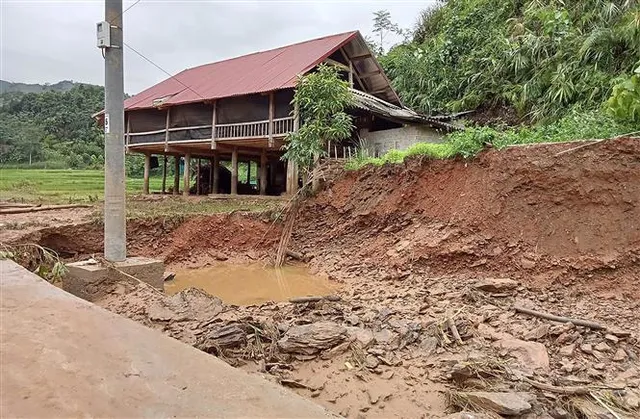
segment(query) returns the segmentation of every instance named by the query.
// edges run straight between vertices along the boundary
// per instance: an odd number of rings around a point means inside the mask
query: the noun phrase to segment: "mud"
[[[278,302],[287,301],[293,297],[314,296],[325,296],[334,293],[338,290],[337,284],[322,277],[309,274],[308,269],[303,266],[287,266],[277,269],[260,264],[244,264],[218,263],[213,266],[195,269],[181,269],[175,271],[175,279],[165,282],[165,292],[169,295],[173,295],[188,288],[196,288],[204,291],[211,295],[220,298],[225,304],[246,305],[253,305],[273,301]]]
[[[592,144],[564,144],[491,150],[471,161],[412,160],[402,165],[373,168],[344,174],[328,182],[319,196],[305,201],[298,216],[290,248],[306,256],[312,273],[324,274],[339,285],[340,301],[326,300],[301,304],[270,302],[238,307],[191,288],[168,297],[138,283],[120,283],[98,304],[222,358],[233,365],[266,376],[346,417],[440,417],[463,408],[496,417],[496,408],[471,391],[500,392],[525,407],[516,417],[613,417],[607,407],[621,417],[639,417],[640,350],[640,139],[620,139]],[[235,214],[170,221],[137,221],[128,224],[129,249],[133,254],[163,258],[170,269],[199,268],[220,263],[268,263],[274,254],[281,229],[268,218]],[[90,224],[71,227],[43,229],[31,237],[72,257],[101,250],[101,226]],[[603,330],[550,321],[515,312],[514,306],[524,306],[547,313],[599,322]],[[578,388],[587,389],[578,394],[566,394]]]

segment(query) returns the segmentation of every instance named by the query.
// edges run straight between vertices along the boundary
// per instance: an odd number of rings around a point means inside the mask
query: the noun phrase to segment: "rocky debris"
[[[596,351],[603,352],[608,352],[611,350],[610,346],[605,343],[606,342],[600,342],[602,343],[598,343],[594,348]]]
[[[618,348],[612,359],[617,362],[622,362],[627,360],[628,356],[626,352],[623,348]]]
[[[169,271],[165,271],[163,275],[163,282],[169,281],[174,279],[176,275],[175,272]]]
[[[246,340],[248,330],[241,324],[234,323],[211,329],[201,336],[195,346],[199,349],[209,353],[220,354],[220,349],[225,349],[236,348],[244,344]]]
[[[548,335],[551,327],[548,323],[545,323],[528,332],[525,336],[525,340],[538,340],[542,339]]]
[[[573,356],[575,349],[576,344],[570,344],[565,346],[564,346],[559,350],[559,354],[562,356],[570,357]]]
[[[504,339],[494,343],[494,347],[501,349],[505,355],[510,355],[516,358],[522,367],[528,369],[545,371],[549,371],[549,359],[547,349],[543,344],[535,342],[525,341],[517,339]]]
[[[150,305],[148,311],[150,319],[158,321],[181,321],[188,320],[205,321],[216,317],[223,311],[223,304],[221,300],[195,288],[189,288],[169,297],[159,299]]]
[[[476,289],[487,292],[492,293],[503,293],[511,291],[517,288],[518,284],[517,282],[508,278],[486,278],[478,281],[473,285]]]
[[[527,400],[531,398],[531,395],[525,395],[517,393],[505,392],[479,392],[474,392],[458,393],[457,396],[467,400],[473,406],[503,415],[521,415],[531,410],[532,406]]]
[[[315,355],[324,350],[330,349],[342,343],[348,336],[346,328],[334,322],[328,321],[321,321],[309,324],[292,326],[278,342],[278,346],[282,352],[287,353],[307,355]]]

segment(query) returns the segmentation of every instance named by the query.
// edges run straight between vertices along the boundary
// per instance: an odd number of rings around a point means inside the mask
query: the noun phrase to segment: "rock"
[[[549,333],[550,335],[557,336],[566,333],[575,328],[574,324],[570,322],[554,326],[550,328]]]
[[[217,353],[219,348],[234,348],[240,346],[246,342],[247,331],[246,326],[239,323],[233,323],[208,331],[200,336],[195,346],[201,350],[210,353]]]
[[[438,345],[438,339],[432,336],[424,336],[418,345],[418,349],[421,355],[427,357],[431,355],[436,349]]]
[[[494,342],[494,346],[502,349],[519,360],[522,366],[536,370],[541,370],[545,371],[549,370],[549,359],[546,347],[542,344],[535,342],[525,341],[517,339],[505,339]]]
[[[286,353],[292,353],[306,355],[314,355],[324,350],[329,349],[342,343],[348,336],[346,328],[334,322],[326,321],[317,322],[305,325],[297,325],[291,326],[284,336],[278,341],[278,345],[281,350]]]
[[[465,397],[473,404],[478,406],[481,408],[503,415],[520,415],[531,410],[531,406],[521,394],[505,392],[469,392],[465,393],[460,393]]]
[[[380,401],[384,401],[391,397],[391,393],[388,391],[382,390],[378,387],[373,387],[375,388],[371,388],[367,389],[367,396],[369,400],[370,404],[375,404],[379,402]]]
[[[575,349],[576,344],[572,344],[564,346],[559,350],[559,354],[562,356],[566,356],[569,357],[573,356]]]
[[[519,286],[517,282],[507,278],[486,278],[478,281],[474,284],[474,288],[487,292],[492,293],[502,293],[513,290]]]
[[[481,336],[491,340],[505,340],[514,339],[513,335],[505,332],[499,332],[493,327],[485,323],[480,323],[478,326],[478,331]]]
[[[397,337],[395,333],[394,333],[388,329],[382,329],[382,330],[375,332],[373,332],[373,336],[376,342],[382,344],[390,344],[395,341]]]
[[[556,340],[555,339],[555,344],[560,345],[568,344],[573,342],[579,338],[580,336],[581,335],[577,332],[565,332],[561,334],[560,334]]]
[[[624,399],[625,404],[630,408],[633,409],[638,409],[640,406],[640,397],[634,394],[628,394]]]
[[[600,352],[607,352],[611,350],[611,348],[604,342],[600,342],[602,343],[597,344],[594,349]]]
[[[613,357],[613,360],[618,362],[622,362],[626,360],[628,356],[626,352],[623,348],[619,348],[616,352]]]
[[[360,318],[356,315],[349,315],[344,317],[345,322],[351,325],[352,326],[357,326],[360,322]]]
[[[368,354],[365,359],[365,367],[371,369],[375,369],[380,363],[380,362],[377,357],[376,357],[372,355]]]
[[[381,378],[388,380],[392,378],[394,375],[394,371],[392,370],[386,370],[388,371],[384,371],[381,375]]]
[[[580,350],[583,352],[587,354],[592,354],[593,352],[593,346],[590,344],[583,344],[581,345],[580,346]]]
[[[557,406],[552,408],[549,412],[550,416],[554,418],[555,419],[568,419],[571,417],[569,413],[564,409],[561,407]]]
[[[164,282],[169,281],[174,279],[176,275],[174,272],[169,271],[165,271],[163,275],[163,280]]]
[[[610,334],[606,334],[608,335],[605,335],[605,339],[612,343],[617,344],[619,340],[619,338],[614,335]]]
[[[346,328],[349,340],[357,342],[364,349],[365,349],[372,345],[375,341],[373,333],[371,330],[366,329],[358,327],[348,327]]]
[[[541,339],[548,335],[550,329],[550,325],[546,323],[545,323],[532,330],[525,335],[525,340],[534,340]]]

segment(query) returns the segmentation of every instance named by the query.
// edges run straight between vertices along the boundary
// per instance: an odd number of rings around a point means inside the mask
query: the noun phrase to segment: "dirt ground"
[[[640,417],[640,345],[640,140],[627,138],[600,142],[513,147],[502,151],[490,150],[471,161],[437,161],[414,159],[403,164],[348,172],[328,182],[317,197],[305,201],[299,211],[290,248],[304,256],[312,270],[340,283],[339,299],[236,307],[193,289],[169,297],[140,284],[118,283],[99,304],[222,358],[229,363],[272,379],[346,417],[442,417],[463,410],[476,412],[473,417]],[[162,258],[170,268],[272,260],[281,230],[271,213],[237,213],[176,219],[134,220],[128,224],[129,253]],[[66,227],[50,226],[23,236],[18,241],[36,241],[72,259],[101,252],[102,226],[88,223]],[[595,322],[590,325],[552,321],[516,311],[515,307]]]

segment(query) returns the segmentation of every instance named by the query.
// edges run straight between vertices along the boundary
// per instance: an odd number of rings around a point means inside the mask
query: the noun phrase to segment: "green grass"
[[[104,174],[102,170],[40,169],[14,169],[0,168],[0,200],[13,199],[28,202],[59,203],[91,202],[101,200],[104,195]],[[136,194],[142,192],[143,179],[137,179],[127,178],[126,188],[128,194]],[[150,180],[150,190],[161,190],[161,178],[153,176]]]
[[[395,164],[402,163],[406,157],[423,156],[434,159],[445,159],[457,157],[472,158],[489,145],[500,150],[510,145],[593,139],[603,139],[637,131],[640,127],[633,124],[618,122],[608,115],[599,111],[582,111],[575,108],[564,117],[550,124],[539,124],[532,127],[523,127],[511,128],[502,130],[490,127],[472,127],[448,134],[444,143],[421,143],[415,144],[405,150],[391,150],[381,157],[373,158],[364,155],[348,162],[345,167],[349,170],[356,170],[367,165],[380,166],[386,164]]]
[[[224,213],[229,213],[233,211],[247,211],[256,212],[274,209],[283,203],[283,201],[272,199],[263,199],[250,196],[240,196],[236,198],[229,197],[224,199],[203,197],[199,199],[190,199],[186,200],[181,197],[168,196],[167,198],[157,200],[133,199],[128,200],[127,205],[127,218],[131,219],[150,218],[157,218],[162,217],[167,218],[180,217],[194,215],[206,215]],[[99,208],[95,215],[101,218],[101,208]]]

